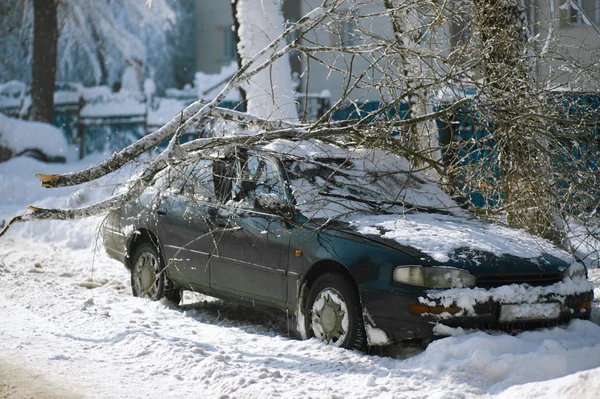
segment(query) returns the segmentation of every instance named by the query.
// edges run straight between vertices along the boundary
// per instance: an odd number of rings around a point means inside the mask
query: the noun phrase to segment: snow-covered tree
[[[29,9],[22,4],[22,0],[3,0],[0,4],[0,55],[0,82],[4,82],[12,80],[27,81],[31,78],[31,73],[29,69],[23,67],[23,64],[30,61],[30,41],[25,38],[23,34],[24,30],[28,32],[31,30],[31,25],[33,14]]]
[[[241,86],[245,92],[247,112],[261,118],[296,120],[298,116],[294,94],[290,62],[288,57],[281,57],[264,70],[257,73]],[[237,48],[242,65],[248,63],[257,53],[270,45],[287,28],[283,17],[281,0],[264,0],[259,2],[252,0],[238,0],[233,3],[236,22],[233,26],[239,26],[237,34],[239,40]],[[278,46],[273,47],[255,62],[259,64],[267,60],[274,54],[285,47],[285,42],[281,42]]]
[[[105,84],[112,85],[120,81],[124,67],[135,66],[141,69],[141,75],[162,77],[171,75],[164,70],[173,69],[168,49],[168,36],[175,22],[176,17],[167,0],[155,0],[148,2],[137,0],[114,1],[110,0],[64,0],[56,1],[10,0],[11,3],[0,8],[0,14],[6,14],[8,18],[2,20],[0,28],[11,40],[9,45],[13,52],[19,49],[26,49],[28,56],[2,59],[7,66],[5,71],[0,72],[0,78],[7,79],[26,76],[10,75],[10,70],[31,71],[31,65],[28,61],[32,59],[37,72],[32,71],[33,75],[42,72],[51,73],[51,65],[57,65],[56,75],[59,80],[72,80],[87,84]],[[35,42],[36,37],[45,40],[51,39],[54,26],[57,33],[58,59],[54,62],[44,55],[41,65],[36,64],[35,51],[31,52],[31,43]],[[41,32],[36,35],[37,14],[34,10],[54,10],[56,23],[46,24]],[[38,95],[33,95],[32,113],[37,114],[38,104]],[[54,84],[46,77],[40,80],[53,91]],[[38,51],[50,51],[52,46],[43,44]],[[166,84],[171,84],[173,80],[168,80]]]

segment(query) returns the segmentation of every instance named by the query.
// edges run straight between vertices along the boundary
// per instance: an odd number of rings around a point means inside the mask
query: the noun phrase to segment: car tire
[[[305,326],[308,338],[315,337],[322,341],[335,346],[351,349],[364,350],[366,346],[366,339],[359,296],[353,284],[344,276],[338,273],[327,273],[318,277],[310,287],[305,308]]]
[[[181,302],[182,296],[182,292],[179,288],[174,285],[175,284],[164,275],[164,284],[163,293],[165,298],[170,301],[177,305]]]
[[[153,300],[158,300],[164,297],[177,304],[181,301],[181,293],[165,275],[165,270],[162,259],[155,245],[146,242],[137,247],[133,259],[131,270],[131,283],[133,295],[137,297],[144,297]]]

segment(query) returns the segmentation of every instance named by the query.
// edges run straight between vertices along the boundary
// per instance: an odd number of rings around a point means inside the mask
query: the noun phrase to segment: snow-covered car
[[[315,337],[337,346],[362,349],[368,345],[383,345],[406,340],[427,340],[452,333],[452,327],[516,330],[561,324],[575,318],[589,319],[593,294],[592,285],[586,278],[586,269],[565,252],[520,230],[472,219],[421,172],[416,172],[404,158],[367,148],[347,150],[317,142],[277,141],[259,150],[237,148],[227,152],[204,154],[193,165],[168,167],[150,188],[138,199],[109,214],[104,230],[104,246],[111,256],[123,262],[130,271],[133,294],[157,300],[163,297],[179,303],[182,290],[191,290],[232,301],[279,309],[295,317],[302,338]]]
[[[21,156],[28,156],[44,162],[54,163],[52,162],[65,163],[68,150],[68,143],[62,132],[57,128],[51,125],[43,123],[20,120],[12,118],[0,113],[0,162],[6,161],[12,157]]]

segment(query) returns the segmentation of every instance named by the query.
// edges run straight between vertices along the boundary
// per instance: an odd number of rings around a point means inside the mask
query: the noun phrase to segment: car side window
[[[188,197],[194,200],[208,202],[214,201],[216,197],[214,189],[212,160],[201,160],[193,166],[188,167],[183,188],[183,194]]]
[[[235,200],[239,202],[241,207],[248,209],[254,209],[255,198],[260,197],[272,197],[273,200],[281,203],[285,203],[286,198],[284,189],[277,166],[269,160],[255,155],[251,155],[245,160],[240,160],[238,166],[239,179],[234,189]]]

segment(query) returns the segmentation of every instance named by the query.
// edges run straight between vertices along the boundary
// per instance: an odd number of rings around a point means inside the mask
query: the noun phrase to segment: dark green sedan
[[[139,199],[109,214],[103,231],[106,251],[130,270],[133,295],[157,300],[164,297],[178,304],[185,289],[232,301],[279,309],[295,316],[302,338],[314,337],[336,346],[363,349],[368,345],[384,345],[407,340],[425,342],[451,333],[456,327],[512,331],[567,323],[571,318],[590,318],[593,291],[584,267],[550,244],[518,230],[473,220],[420,172],[414,171],[404,159],[372,150],[344,150],[317,143],[301,144],[283,141],[259,150],[236,147],[226,152],[199,155],[194,163],[169,167]]]

